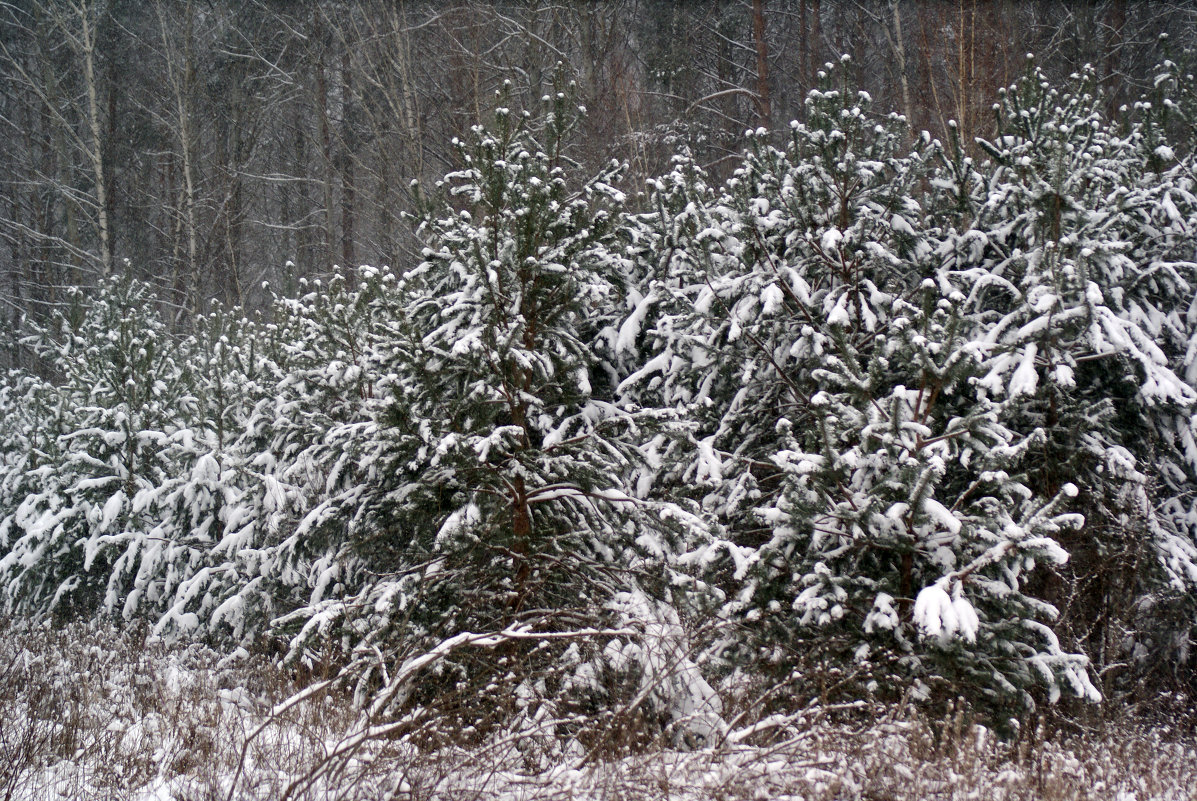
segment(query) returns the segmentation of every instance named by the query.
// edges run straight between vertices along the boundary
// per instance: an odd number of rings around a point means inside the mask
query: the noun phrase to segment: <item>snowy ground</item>
[[[144,801],[199,801],[203,799],[480,799],[676,799],[680,801],[756,799],[1112,799],[1140,801],[1197,798],[1197,750],[1177,732],[1124,725],[1080,738],[1005,743],[961,716],[937,722],[891,713],[852,723],[834,722],[820,710],[742,725],[713,747],[688,752],[656,747],[616,758],[560,742],[532,729],[494,734],[467,747],[418,747],[405,736],[361,737],[357,714],[345,698],[328,694],[278,710],[298,686],[283,672],[251,660],[231,661],[198,647],[171,650],[139,643],[112,632],[74,628],[67,632],[7,632],[0,640],[0,800],[133,799]]]

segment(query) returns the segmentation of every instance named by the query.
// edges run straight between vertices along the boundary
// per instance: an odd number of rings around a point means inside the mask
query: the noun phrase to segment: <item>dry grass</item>
[[[551,733],[557,724],[495,730],[482,737],[428,746],[427,727],[439,725],[434,714],[378,736],[360,736],[363,721],[346,696],[324,691],[272,714],[300,689],[287,672],[247,654],[233,660],[197,645],[172,648],[146,642],[137,633],[77,625],[60,630],[6,626],[0,636],[0,801],[59,799],[322,799],[399,798],[414,801],[489,799],[686,799],[718,801],[769,799],[903,801],[907,799],[1108,799],[1115,801],[1197,798],[1197,751],[1188,731],[1125,721],[1087,732],[1045,737],[1043,727],[1025,726],[1022,738],[1004,742],[959,710],[938,721],[893,709],[816,709],[737,725],[724,739],[698,750],[680,751],[645,738],[635,753],[602,755]]]

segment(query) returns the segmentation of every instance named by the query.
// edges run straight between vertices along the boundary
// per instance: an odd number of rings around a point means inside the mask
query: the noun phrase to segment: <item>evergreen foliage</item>
[[[197,410],[184,362],[144,289],[127,281],[104,286],[89,305],[76,295],[69,314],[60,315],[33,343],[39,356],[60,373],[52,384],[26,376],[9,385],[15,407],[24,411],[5,426],[30,452],[8,454],[6,484],[16,483],[27,490],[25,497],[12,497],[0,525],[0,539],[6,552],[0,560],[6,612],[27,614],[43,610],[86,614],[111,604],[127,583],[126,567],[137,555],[137,546],[128,540],[142,538],[155,522],[136,501],[138,494],[169,479],[177,470],[162,447],[172,430]]]
[[[395,689],[396,666],[435,656],[440,674],[423,689],[506,687],[529,722],[543,704],[590,711],[623,697],[691,743],[721,727],[712,679],[789,674],[796,651],[805,667],[851,672],[844,693],[963,693],[993,708],[1129,693],[1133,677],[1187,655],[1197,577],[1197,443],[1192,432],[1197,395],[1193,155],[1169,140],[1176,70],[1164,71],[1153,96],[1111,121],[1087,71],[1062,90],[1034,70],[999,97],[994,135],[971,146],[913,135],[901,117],[877,115],[833,64],[783,141],[752,131],[737,170],[719,186],[685,153],[651,186],[645,210],[626,211],[619,163],[586,177],[570,162],[568,140],[578,115],[564,86],[535,114],[514,109],[501,91],[494,122],[457,143],[458,167],[422,199],[420,263],[401,273],[373,269],[307,286],[255,321],[216,311],[185,336],[173,334],[144,285],[105,282],[29,341],[48,373],[12,372],[0,387],[0,591],[5,614],[97,614],[149,621],[160,636],[202,636],[235,644],[282,637],[293,660],[337,659],[379,712],[419,701]],[[490,660],[455,653],[465,642],[502,643]]]

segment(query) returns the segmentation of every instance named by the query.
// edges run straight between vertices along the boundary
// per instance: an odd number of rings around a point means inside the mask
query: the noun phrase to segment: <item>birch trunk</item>
[[[890,0],[893,28],[891,44],[897,62],[897,66],[903,113],[907,120],[907,124],[913,127],[915,123],[907,69],[906,54],[901,22],[901,14],[899,0]]]
[[[95,65],[96,46],[93,14],[95,5],[82,0],[77,4],[72,4],[72,10],[79,18],[79,41],[80,53],[83,63],[85,87],[87,98],[87,117],[91,142],[86,154],[91,164],[95,185],[95,198],[97,209],[97,223],[102,274],[106,276],[112,274],[113,260],[108,213],[109,204],[104,167],[99,96]]]

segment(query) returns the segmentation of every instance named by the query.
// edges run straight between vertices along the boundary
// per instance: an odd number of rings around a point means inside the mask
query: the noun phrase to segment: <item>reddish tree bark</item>
[[[757,80],[756,103],[760,124],[765,127],[770,127],[772,115],[768,76],[768,53],[766,35],[764,8],[764,0],[753,0],[753,33],[757,59]]]

